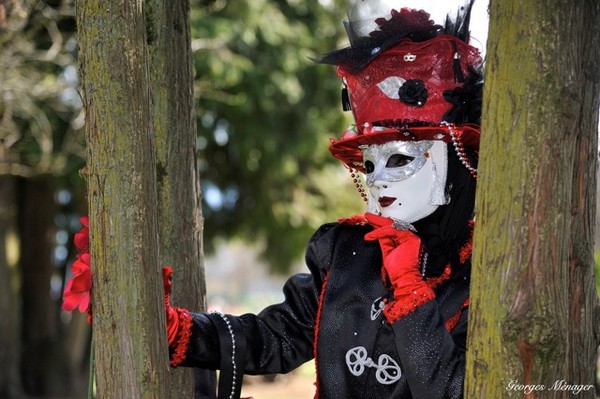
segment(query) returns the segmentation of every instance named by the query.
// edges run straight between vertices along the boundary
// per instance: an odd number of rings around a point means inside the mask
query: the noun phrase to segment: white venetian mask
[[[382,144],[365,145],[361,147],[366,174],[366,183],[370,191],[369,206],[369,211],[403,222],[412,223],[432,214],[438,207],[448,202],[445,196],[445,188],[448,164],[446,143],[439,141],[393,141]]]

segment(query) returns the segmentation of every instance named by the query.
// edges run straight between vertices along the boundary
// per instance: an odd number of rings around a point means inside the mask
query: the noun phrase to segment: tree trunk
[[[594,398],[594,369],[598,332],[598,302],[594,282],[593,233],[595,216],[598,104],[600,72],[600,4],[595,0],[578,1],[552,0],[492,0],[490,6],[490,28],[488,36],[483,127],[477,199],[477,224],[475,238],[465,397],[498,397],[559,398],[570,397],[578,391],[581,398]]]
[[[172,301],[174,305],[201,312],[206,309],[206,298],[202,246],[202,228],[200,184],[196,162],[196,122],[194,110],[193,82],[194,74],[191,49],[190,4],[186,0],[174,3],[166,0],[153,0],[148,3],[147,21],[148,43],[150,51],[154,120],[157,156],[157,177],[161,264],[173,266],[174,271]],[[194,382],[192,369],[171,369],[171,398],[194,398]],[[205,388],[209,385],[205,375],[196,370],[197,377]]]
[[[36,395],[60,396],[68,394],[69,388],[68,373],[63,372],[67,367],[62,331],[57,315],[58,303],[50,297],[51,279],[55,267],[52,258],[54,243],[56,205],[54,199],[55,190],[54,179],[47,175],[20,180],[18,186],[19,196],[18,201],[20,205],[19,214],[21,281],[21,298],[22,304],[21,321],[21,379],[25,393]]]
[[[86,114],[86,137],[88,144],[88,188],[93,282],[94,342],[98,398],[165,398],[169,390],[165,316],[159,256],[154,138],[153,133],[144,7],[142,1],[89,0],[77,3],[77,18],[80,66]]]
[[[17,269],[19,246],[16,229],[17,221],[17,206],[15,190],[15,178],[11,176],[0,176],[0,314],[2,314],[2,322],[0,322],[0,347],[0,398],[13,398],[21,395],[21,388],[19,370],[21,341],[20,336],[20,302],[19,298],[20,286]]]

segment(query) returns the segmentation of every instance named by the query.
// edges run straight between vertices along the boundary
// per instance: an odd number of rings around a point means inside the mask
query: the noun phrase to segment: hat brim
[[[402,128],[368,128],[364,129],[362,134],[356,133],[345,134],[340,140],[332,139],[329,149],[332,155],[349,167],[364,172],[362,153],[360,147],[366,145],[381,144],[392,141],[421,141],[432,140],[448,142],[453,142],[452,131],[458,141],[463,147],[478,151],[480,138],[480,127],[476,125],[467,125],[455,126],[441,125],[439,126],[429,126]]]

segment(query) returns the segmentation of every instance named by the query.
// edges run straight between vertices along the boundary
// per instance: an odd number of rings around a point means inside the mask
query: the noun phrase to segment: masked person
[[[463,6],[440,25],[425,10],[392,8],[379,1],[362,0],[350,11],[347,26],[351,46],[325,55],[318,61],[336,65],[343,84],[344,109],[352,110],[356,124],[330,145],[331,153],[349,169],[362,197],[367,201],[368,212],[322,226],[309,241],[305,259],[310,273],[291,276],[284,288],[285,300],[254,315],[197,314],[169,306],[167,294],[168,331],[172,365],[220,369],[219,397],[239,397],[243,374],[286,373],[314,358],[316,366],[316,398],[457,398],[462,396],[465,362],[472,228],[481,97],[481,61],[478,50],[469,45],[468,24],[472,2]],[[165,288],[168,294],[170,285],[167,277]],[[361,185],[364,173],[367,189]]]

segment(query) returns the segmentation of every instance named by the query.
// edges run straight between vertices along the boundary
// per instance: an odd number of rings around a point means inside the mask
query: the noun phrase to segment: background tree
[[[487,52],[483,129],[478,188],[477,211],[467,365],[466,397],[572,397],[571,392],[550,388],[556,383],[594,385],[594,366],[600,333],[597,293],[594,286],[593,257],[597,154],[598,101],[600,76],[600,3],[593,1],[572,2],[560,0],[496,1],[490,2],[490,24]],[[506,389],[512,380],[517,384],[543,384],[547,390],[523,395],[523,389]],[[595,398],[594,389],[580,392],[579,397]]]
[[[11,256],[10,237],[16,237],[16,205],[14,183],[12,179],[1,176],[0,181],[0,237],[6,239],[0,241],[0,308],[4,316],[3,321],[0,325],[0,340],[5,343],[0,350],[0,364],[5,365],[0,373],[0,396],[9,398],[20,394],[21,388],[18,366],[20,359],[20,312],[16,311],[20,306],[20,302],[17,289],[13,287],[15,281],[18,281],[17,275],[16,260]],[[13,247],[16,246],[13,241]]]
[[[93,291],[95,371],[99,398],[138,397],[167,397],[169,383],[165,316],[159,255],[156,178],[156,160],[152,112],[144,2],[101,0],[76,3],[79,46],[79,60],[86,115],[86,137],[88,145],[88,184]]]

